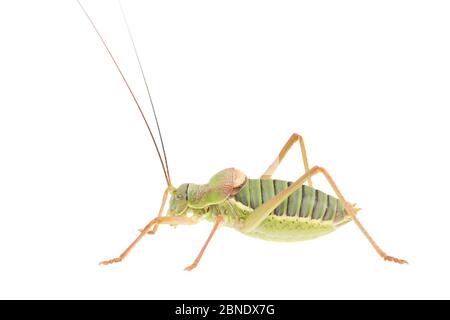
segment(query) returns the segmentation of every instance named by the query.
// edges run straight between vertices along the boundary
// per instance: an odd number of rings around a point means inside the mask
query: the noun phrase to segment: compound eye
[[[184,195],[182,194],[177,194],[176,197],[176,199],[180,200],[184,198]]]

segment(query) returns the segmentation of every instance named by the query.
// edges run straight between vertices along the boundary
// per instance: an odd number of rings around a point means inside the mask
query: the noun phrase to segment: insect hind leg
[[[381,249],[368,232],[364,227],[356,216],[357,211],[359,211],[349,204],[344,198],[342,194],[334,181],[330,175],[327,170],[321,167],[314,167],[316,172],[312,175],[320,173],[324,176],[330,185],[340,201],[344,207],[347,213],[367,239],[372,246],[376,251],[385,261],[389,261],[401,264],[409,264],[406,260],[401,259],[388,255]]]
[[[273,162],[264,173],[261,177],[261,179],[270,179],[287,154],[294,144],[296,142],[298,142],[300,147],[302,158],[303,163],[305,172],[309,172],[310,171],[308,163],[307,155],[304,140],[302,136],[296,133],[293,133],[281,150],[276,158]],[[308,186],[313,186],[311,176],[307,176]]]
[[[356,216],[356,211],[345,199],[328,172],[323,167],[314,166],[311,170],[303,175],[294,182],[286,189],[279,193],[268,201],[255,209],[247,218],[240,230],[245,233],[250,233],[260,225],[273,211],[277,207],[286,199],[299,188],[300,188],[308,178],[320,173],[324,175],[326,179],[336,194],[339,200],[348,214],[358,227],[378,254],[386,261],[389,261],[401,264],[407,263],[407,261],[387,255],[378,245],[363,226]]]

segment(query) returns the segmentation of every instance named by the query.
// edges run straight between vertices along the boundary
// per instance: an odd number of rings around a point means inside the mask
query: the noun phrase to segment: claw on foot
[[[122,258],[118,257],[120,258],[115,258],[110,260],[106,260],[99,263],[99,265],[106,265],[104,266],[108,265],[121,262],[122,260]]]
[[[186,271],[191,271],[195,268],[197,267],[197,263],[193,263],[193,264],[189,266],[184,269]]]
[[[407,264],[409,263],[405,260],[404,260],[390,256],[385,256],[384,259],[386,261],[388,261],[400,264]]]

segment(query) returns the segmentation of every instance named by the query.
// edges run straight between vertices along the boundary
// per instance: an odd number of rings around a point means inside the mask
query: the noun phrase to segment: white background
[[[358,298],[449,298],[449,164],[450,6],[447,1],[123,1],[139,49],[163,129],[174,183],[205,182],[217,171],[235,165],[251,177],[259,177],[293,131],[304,135],[311,163],[327,167],[347,198],[363,208],[359,218],[386,252],[410,260],[409,267],[382,262],[354,224],[348,224],[332,234],[310,242],[284,244],[261,241],[224,228],[217,233],[198,268],[189,274],[182,269],[193,261],[212,226],[205,222],[193,227],[162,227],[157,235],[144,239],[123,264],[99,268],[98,261],[118,255],[137,234],[137,230],[157,214],[165,180],[141,118],[106,52],[75,1],[2,1],[0,12],[0,298],[259,298],[263,299]],[[143,85],[116,1],[85,1],[86,7],[113,50],[137,94],[150,114]],[[300,175],[299,151],[295,148],[276,177],[292,180]],[[323,191],[331,191],[322,179],[315,179]]]

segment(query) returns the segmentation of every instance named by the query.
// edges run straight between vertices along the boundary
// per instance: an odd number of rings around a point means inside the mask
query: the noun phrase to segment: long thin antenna
[[[167,184],[170,186],[170,180],[167,172],[166,171],[162,157],[151,129],[139,103],[138,102],[131,88],[122,71],[104,39],[97,28],[95,24],[86,10],[79,0],[76,0],[84,13],[90,22],[95,31],[99,37],[104,46],[115,65],[122,78],[128,89],[136,105],[137,106],[142,117],[151,136],[153,143],[154,144],[159,158],[161,163]]]
[[[118,0],[121,12],[131,41],[134,49],[135,55],[137,59],[141,73],[143,79],[145,84],[149,100],[153,113],[157,128],[162,148],[162,150],[165,162],[166,170],[168,176],[170,181],[170,175],[168,163],[164,144],[158,120],[152,98],[150,92],[149,87],[142,65],[138,52],[131,30],[123,8],[121,0]]]

